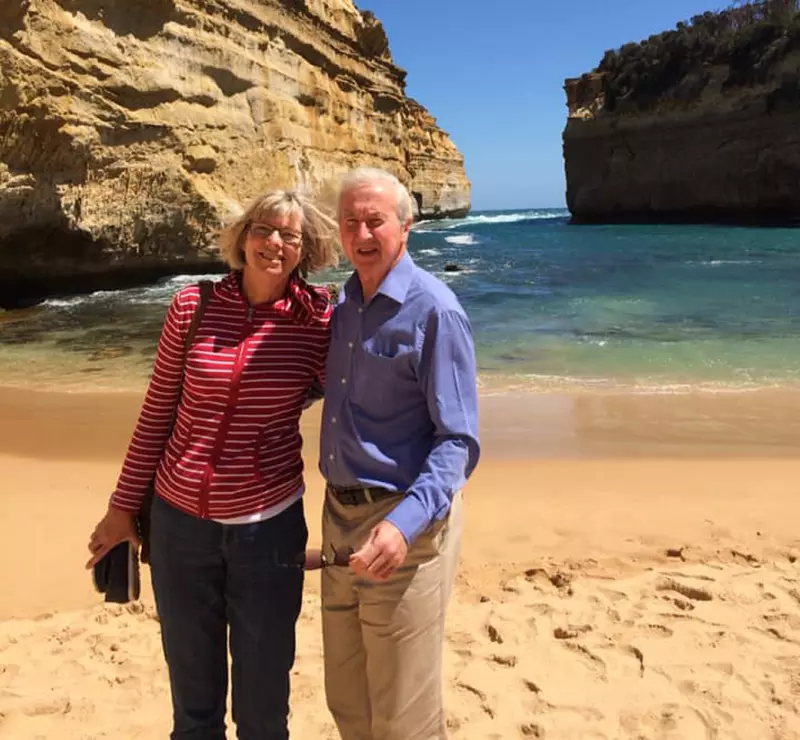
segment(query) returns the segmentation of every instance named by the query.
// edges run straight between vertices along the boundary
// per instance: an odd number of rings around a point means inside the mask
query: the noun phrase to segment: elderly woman
[[[226,636],[230,628],[233,715],[240,740],[283,740],[288,737],[289,675],[295,656],[295,625],[301,606],[307,533],[302,499],[304,488],[299,419],[311,385],[322,380],[329,341],[330,295],[306,283],[302,276],[336,262],[335,223],[297,192],[276,191],[260,196],[221,236],[221,251],[232,271],[215,285],[184,362],[183,343],[200,297],[197,284],[179,291],[168,309],[149,386],[109,509],[90,538],[90,567],[121,541],[138,542],[134,519],[152,482],[155,490],[151,518],[151,574],[171,687],[174,713],[173,739],[224,740],[228,675]]]

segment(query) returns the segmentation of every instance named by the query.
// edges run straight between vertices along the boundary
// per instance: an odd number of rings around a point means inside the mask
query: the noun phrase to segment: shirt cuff
[[[430,517],[424,505],[414,496],[407,495],[384,519],[397,527],[407,542],[410,546],[416,537],[427,528],[431,521]]]

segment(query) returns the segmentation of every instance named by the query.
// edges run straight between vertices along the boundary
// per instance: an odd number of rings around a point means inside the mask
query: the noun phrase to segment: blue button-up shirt
[[[396,525],[409,543],[433,521],[446,515],[453,497],[477,465],[479,454],[476,367],[470,322],[456,297],[446,285],[423,269],[419,269],[406,252],[390,271],[370,301],[363,303],[360,282],[355,272],[345,284],[332,319],[332,339],[328,357],[320,446],[320,470],[327,481],[338,486],[380,486],[406,494],[387,519]]]

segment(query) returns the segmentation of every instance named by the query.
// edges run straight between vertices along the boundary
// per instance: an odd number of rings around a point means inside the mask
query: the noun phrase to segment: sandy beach
[[[738,394],[494,394],[481,397],[483,457],[466,490],[466,531],[458,583],[450,613],[445,664],[448,721],[453,738],[510,738],[662,740],[800,738],[800,502],[797,495],[800,394],[789,389]],[[166,738],[170,722],[168,687],[146,567],[142,602],[123,607],[102,605],[84,568],[87,538],[113,485],[141,397],[136,393],[41,393],[0,390],[0,466],[3,472],[3,515],[0,521],[0,738]],[[322,693],[318,573],[308,577],[293,683],[292,734],[299,738],[337,738]],[[311,544],[318,543],[321,481],[316,469],[318,407],[304,417]]]

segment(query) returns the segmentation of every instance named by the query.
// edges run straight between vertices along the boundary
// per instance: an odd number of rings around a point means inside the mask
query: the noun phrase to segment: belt
[[[326,491],[336,499],[340,503],[345,506],[355,506],[373,503],[394,496],[402,495],[398,492],[381,487],[360,486],[344,487],[326,483]]]

